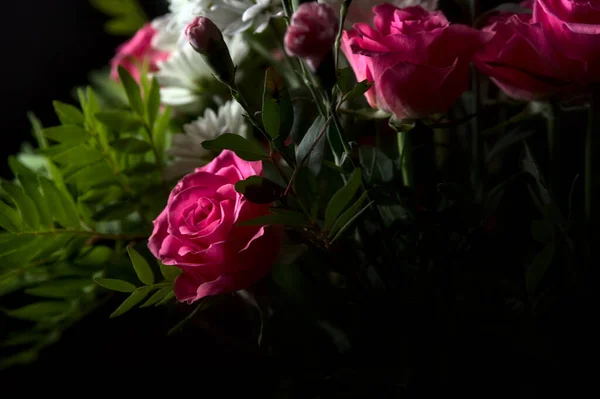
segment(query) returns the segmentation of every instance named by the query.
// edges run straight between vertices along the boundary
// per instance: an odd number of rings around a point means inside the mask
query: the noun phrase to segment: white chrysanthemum
[[[192,112],[201,106],[203,94],[202,89],[203,82],[214,79],[212,70],[206,63],[201,55],[196,52],[188,43],[187,45],[174,51],[167,60],[157,63],[158,71],[155,75],[161,87],[161,98],[163,103],[172,106],[177,110],[185,112]],[[241,35],[237,35],[226,40],[234,65],[239,65],[248,53],[248,47]]]
[[[222,105],[217,112],[211,109],[207,109],[203,116],[191,123],[184,125],[184,133],[172,135],[172,147],[168,150],[168,154],[176,158],[172,163],[168,165],[165,171],[165,179],[170,180],[175,179],[192,172],[197,168],[205,164],[210,161],[211,153],[202,147],[202,142],[214,139],[220,135],[226,133],[234,133],[246,137],[248,130],[248,126],[243,116],[243,108],[238,102],[231,100]]]
[[[280,0],[170,0],[170,11],[173,15],[175,23],[179,31],[183,31],[187,25],[197,16],[204,16],[209,18],[217,25],[224,35],[231,36],[249,29],[253,27],[255,32],[259,33],[265,30],[268,25],[270,18],[282,16],[283,14]]]

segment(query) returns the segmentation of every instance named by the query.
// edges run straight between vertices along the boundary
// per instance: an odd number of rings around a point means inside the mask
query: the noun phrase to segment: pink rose
[[[152,47],[151,42],[157,31],[149,24],[145,24],[130,40],[117,47],[116,54],[111,61],[111,77],[118,80],[118,66],[120,65],[127,69],[134,79],[139,82],[142,65],[146,60],[149,64],[149,71],[154,72],[158,71],[157,62],[168,59],[169,52],[158,51]]]
[[[547,34],[552,41],[553,45],[569,59],[569,65],[561,65],[573,80],[582,84],[587,84],[600,81],[600,2],[593,0],[538,0],[534,6],[534,21],[539,22],[543,25]]]
[[[390,4],[383,4],[373,8],[375,29],[366,24],[355,24],[353,30],[344,32],[342,48],[352,67],[359,82],[365,79],[375,82],[373,86],[365,95],[370,105],[392,113],[399,118],[417,118],[444,111],[469,87],[469,64],[474,53],[486,42],[490,40],[493,34],[479,31],[463,25],[449,23],[440,11],[429,12],[418,6],[400,9]]]
[[[177,278],[174,288],[177,300],[191,303],[206,296],[237,291],[248,287],[266,275],[276,258],[282,242],[282,226],[240,226],[236,223],[268,214],[269,205],[251,203],[234,190],[235,183],[248,177],[262,174],[262,162],[248,162],[240,159],[233,152],[225,150],[209,164],[184,177],[171,192],[166,207],[154,222],[154,230],[149,240],[148,246],[151,252],[166,265],[174,265],[182,270],[182,274]]]
[[[315,2],[309,2],[307,3],[302,3],[293,14],[290,24],[287,29],[284,40],[286,52],[290,55],[304,58],[311,69],[315,71],[321,63],[332,50],[339,26],[338,17],[332,7],[327,4],[319,4]]]
[[[543,99],[573,89],[561,76],[560,63],[562,57],[556,52],[548,41],[540,23],[532,23],[532,16],[528,14],[504,14],[495,18],[493,23],[482,30],[494,33],[494,38],[474,57],[474,63],[481,72],[487,75],[508,95],[516,99],[529,101]]]

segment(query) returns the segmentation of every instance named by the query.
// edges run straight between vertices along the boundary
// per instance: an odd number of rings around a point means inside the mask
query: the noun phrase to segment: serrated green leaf
[[[294,211],[282,209],[271,209],[271,214],[262,216],[245,221],[238,222],[237,225],[244,226],[255,226],[278,225],[283,225],[305,227],[310,226],[310,222],[303,213],[301,213]]]
[[[161,273],[166,280],[171,282],[175,280],[181,273],[181,269],[178,268],[174,266],[165,265],[159,260],[157,260]]]
[[[128,100],[130,105],[132,109],[138,116],[143,117],[144,113],[144,107],[142,99],[139,85],[131,75],[128,70],[122,66],[118,66],[118,75],[127,95]]]
[[[247,161],[256,161],[268,159],[268,156],[263,148],[258,144],[248,140],[236,134],[225,133],[213,140],[208,140],[203,142],[202,145],[206,150],[219,151],[224,149],[228,149],[235,152],[237,156]]]
[[[80,225],[79,219],[77,215],[77,209],[72,201],[48,179],[42,176],[38,176],[38,182],[50,210],[52,210],[52,214],[56,221],[60,223],[64,227],[79,227]]]
[[[357,168],[353,172],[346,185],[336,192],[330,201],[325,211],[325,223],[324,228],[326,231],[330,231],[338,217],[350,202],[353,198],[361,184],[362,174],[361,169]]]
[[[99,285],[109,290],[126,293],[132,293],[136,290],[136,286],[126,281],[116,279],[104,278],[95,278],[94,281]]]
[[[17,211],[10,206],[6,204],[2,201],[0,201],[0,227],[1,227],[12,233],[15,233],[21,231],[23,225],[22,220]]]
[[[152,130],[154,128],[154,124],[157,119],[158,114],[160,107],[160,87],[156,77],[153,77],[152,82],[151,80],[150,90],[147,96],[146,103],[146,112],[148,124]]]
[[[154,275],[148,263],[144,257],[139,254],[136,250],[131,247],[127,247],[128,254],[133,264],[134,269],[138,277],[141,282],[147,285],[152,285],[154,282]]]
[[[57,101],[53,101],[54,109],[59,119],[63,125],[71,125],[69,124],[82,125],[85,119],[83,113],[77,108],[75,106]]]
[[[66,312],[70,309],[71,305],[67,302],[55,301],[41,301],[16,309],[5,312],[10,316],[15,318],[32,321],[38,321],[58,316]]]
[[[66,124],[64,125],[46,128],[42,130],[42,134],[47,138],[60,143],[68,143],[72,145],[75,145],[83,143],[87,141],[90,135],[81,127],[77,125],[68,125]]]
[[[318,175],[321,169],[324,155],[325,146],[325,142],[323,129],[325,128],[325,117],[318,115],[298,146],[296,153],[296,158],[300,164],[306,157],[308,154],[307,164],[309,169],[315,176]]]
[[[156,304],[165,298],[169,293],[173,291],[173,287],[164,287],[155,292],[145,303],[140,306],[140,308],[143,308],[151,306]]]
[[[110,146],[116,150],[122,152],[126,153],[139,154],[145,153],[151,150],[152,148],[147,142],[131,137],[127,137],[114,140],[110,142]]]
[[[110,110],[96,113],[95,118],[101,123],[107,127],[117,132],[121,133],[134,131],[142,127],[144,123],[142,119],[129,111],[119,110]]]
[[[9,194],[16,206],[21,216],[21,218],[31,229],[36,230],[40,227],[40,218],[35,204],[32,199],[27,196],[23,191],[22,188],[12,183],[4,181],[5,182],[1,182],[1,187]]]
[[[140,287],[135,290],[110,316],[110,318],[114,318],[124,314],[130,310],[135,306],[145,299],[151,290],[151,287]]]

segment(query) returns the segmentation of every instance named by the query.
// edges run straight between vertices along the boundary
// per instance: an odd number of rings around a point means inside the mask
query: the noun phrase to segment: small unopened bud
[[[317,71],[321,63],[331,54],[337,33],[339,24],[338,17],[332,7],[325,3],[309,2],[300,5],[292,16],[290,24],[285,35],[285,44],[286,52],[291,56],[297,56],[305,59],[306,63],[313,72]]]
[[[197,17],[186,27],[185,34],[191,46],[202,56],[218,78],[225,83],[230,84],[234,83],[235,75],[235,68],[228,49],[221,32],[215,24],[209,19],[205,17]]]

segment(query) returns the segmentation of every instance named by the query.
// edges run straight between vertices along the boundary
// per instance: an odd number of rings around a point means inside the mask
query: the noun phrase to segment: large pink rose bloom
[[[584,84],[600,81],[600,1],[596,0],[538,0],[534,6],[534,21],[539,22],[543,25],[554,46],[572,61],[567,70],[574,81]]]
[[[560,94],[564,94],[572,89],[572,85],[567,84],[563,77],[564,73],[559,66],[564,63],[564,57],[555,51],[547,39],[541,24],[532,22],[532,16],[528,14],[502,14],[494,18],[492,23],[482,30],[496,34],[475,57],[473,62],[481,72],[487,75],[508,95],[516,99],[527,101],[545,99]]]
[[[153,48],[151,44],[153,38],[157,32],[149,23],[143,26],[130,40],[117,47],[116,54],[111,61],[111,77],[118,80],[118,66],[120,65],[127,69],[134,79],[139,82],[140,78],[141,69],[144,62],[148,62],[150,72],[154,72],[158,71],[157,62],[168,59],[169,52],[159,51]]]
[[[283,226],[240,226],[236,223],[268,214],[269,205],[251,203],[235,190],[234,186],[238,181],[262,173],[262,162],[248,162],[240,159],[233,152],[225,150],[209,164],[184,177],[171,192],[166,207],[154,222],[154,230],[149,240],[148,246],[151,252],[166,265],[172,265],[181,269],[182,273],[175,282],[174,288],[177,300],[191,303],[206,296],[232,292],[247,288],[266,275],[276,258],[282,242]]]
[[[485,43],[491,39],[492,33],[479,31],[463,25],[449,23],[440,11],[429,12],[418,6],[400,9],[390,4],[383,4],[373,8],[375,28],[363,23],[354,24],[353,30],[345,31],[342,40],[342,48],[352,67],[359,82],[365,79],[375,82],[373,87],[365,94],[370,105],[392,113],[399,118],[421,118],[433,113],[445,112],[468,87],[469,79],[469,64],[474,53]]]

